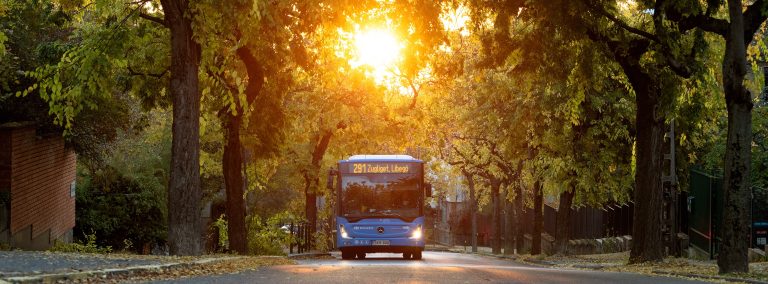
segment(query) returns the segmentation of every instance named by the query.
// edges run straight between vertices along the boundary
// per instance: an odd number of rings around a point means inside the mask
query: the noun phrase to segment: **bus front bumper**
[[[397,253],[419,251],[423,251],[425,244],[424,240],[420,239],[386,239],[364,238],[355,238],[351,239],[340,239],[338,243],[338,247],[343,250],[353,250],[359,252],[390,252]]]

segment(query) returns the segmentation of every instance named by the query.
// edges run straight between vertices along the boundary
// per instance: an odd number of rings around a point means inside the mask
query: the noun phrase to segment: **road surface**
[[[403,260],[400,254],[369,254],[365,260],[341,260],[339,253],[333,253],[334,259],[315,259],[299,260],[297,265],[265,267],[236,274],[205,276],[157,283],[372,283],[376,284],[387,283],[623,283],[704,283],[691,280],[626,273],[580,270],[568,270],[552,268],[544,268],[491,257],[447,252],[424,252],[423,260]]]

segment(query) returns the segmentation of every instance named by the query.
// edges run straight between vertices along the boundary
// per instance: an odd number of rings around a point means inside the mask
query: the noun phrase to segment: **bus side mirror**
[[[334,189],[334,180],[337,173],[338,172],[333,169],[330,169],[328,174],[327,181],[327,188],[330,189]]]
[[[430,183],[426,183],[425,186],[425,191],[426,197],[432,197],[432,185]]]

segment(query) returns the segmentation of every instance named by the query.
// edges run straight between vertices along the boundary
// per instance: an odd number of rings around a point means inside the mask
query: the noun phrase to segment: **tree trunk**
[[[202,235],[199,203],[202,197],[199,169],[199,133],[200,97],[198,75],[200,56],[200,45],[194,41],[191,21],[190,12],[188,1],[178,0],[161,0],[162,5],[165,16],[165,20],[170,30],[171,40],[171,64],[170,68],[171,76],[169,89],[173,103],[172,145],[170,177],[168,191],[168,242],[170,253],[174,255],[200,255],[202,251]]]
[[[231,113],[228,107],[224,108],[222,120],[226,135],[222,165],[226,191],[226,213],[228,224],[228,232],[230,249],[241,254],[248,254],[248,237],[245,223],[246,211],[244,196],[244,188],[245,172],[242,167],[243,163],[242,146],[240,134],[242,127],[242,123],[245,112],[245,107],[236,102],[240,101],[235,99],[236,113]],[[264,75],[261,66],[246,47],[239,47],[236,52],[239,58],[246,66],[248,81],[245,92],[247,104],[251,105],[259,95],[264,82]]]
[[[523,202],[523,189],[519,184],[515,186],[515,195],[513,199],[513,205],[515,212],[514,226],[515,236],[515,248],[518,254],[522,253],[524,250],[524,237],[525,231],[523,227],[523,219],[525,216],[525,206]]]
[[[316,175],[314,176],[308,173],[304,173],[305,183],[305,213],[308,224],[309,234],[309,247],[313,247],[312,245],[314,238],[314,232],[316,231],[317,217],[316,192],[318,179]]]
[[[743,82],[747,69],[744,29],[744,19],[742,9],[742,1],[728,0],[730,20],[729,30],[726,36],[726,50],[723,62],[723,78],[725,95],[728,113],[728,132],[725,157],[723,218],[722,235],[722,244],[720,248],[718,259],[719,273],[731,273],[738,272],[745,273],[749,271],[748,256],[748,250],[750,234],[750,204],[751,200],[750,183],[752,131],[751,124],[752,98],[750,92],[744,87]]]
[[[506,194],[502,194],[502,200],[504,204],[505,212],[505,227],[504,240],[505,238],[504,247],[504,255],[512,255],[514,251],[515,221],[515,213],[512,204],[508,198],[509,194],[509,191],[511,191],[511,185],[507,185],[506,190]]]
[[[571,209],[572,202],[575,195],[575,186],[571,186],[572,189],[561,192],[556,219],[555,254],[567,254],[567,246],[570,239],[571,231],[571,227],[570,218],[572,210]]]
[[[629,262],[634,263],[663,260],[664,254],[664,244],[661,231],[662,219],[662,199],[663,195],[662,178],[664,134],[664,115],[660,112],[659,98],[661,94],[657,82],[644,72],[639,59],[648,47],[632,46],[627,54],[618,49],[614,53],[614,57],[621,66],[635,93],[636,107],[636,162],[634,200],[635,204],[633,218],[633,238]]]
[[[245,209],[242,168],[242,156],[240,134],[242,120],[242,116],[229,114],[226,125],[226,144],[224,148],[223,159],[223,170],[226,192],[226,211],[228,230],[228,236],[230,249],[241,254],[247,254],[248,250],[247,237],[245,223],[245,218],[246,214]]]
[[[636,169],[634,198],[635,202],[633,226],[633,238],[630,256],[630,263],[638,263],[650,261],[660,261],[664,258],[662,231],[662,203],[663,189],[661,180],[663,167],[664,121],[663,117],[657,114],[658,102],[658,95],[649,89],[650,77],[643,85],[632,83],[635,88],[637,109],[636,120],[637,137],[636,142]]]
[[[543,217],[543,195],[541,183],[540,181],[536,181],[534,187],[534,196],[533,223],[532,242],[531,255],[537,255],[542,253],[541,238],[542,233]]]
[[[322,160],[327,150],[330,140],[333,135],[332,130],[324,130],[319,138],[313,149],[311,162],[309,172],[304,174],[305,180],[305,211],[307,220],[309,224],[310,242],[310,247],[313,247],[314,235],[317,229],[317,217],[318,215],[316,202],[317,194],[319,187],[319,173]],[[342,128],[343,123],[340,123],[338,128]]]
[[[500,190],[501,182],[495,178],[491,178],[490,181],[491,185],[492,205],[492,223],[491,234],[492,238],[491,240],[492,254],[501,254],[501,234],[502,230],[501,221],[501,213]]]
[[[468,172],[464,170],[463,171],[464,176],[467,180],[469,189],[470,199],[471,228],[471,236],[472,252],[475,253],[478,251],[477,248],[477,205],[475,193],[475,188],[474,179],[473,175]]]

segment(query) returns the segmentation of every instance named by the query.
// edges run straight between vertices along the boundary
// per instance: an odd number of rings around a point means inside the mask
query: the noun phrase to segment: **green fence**
[[[753,221],[752,226],[752,245],[765,251],[766,243],[768,239],[768,189],[753,187],[752,210],[752,217]]]
[[[691,245],[695,246],[709,254],[711,258],[716,255],[719,236],[719,225],[722,219],[722,192],[723,184],[722,177],[712,175],[700,170],[694,169],[690,171],[690,184],[687,210],[689,215],[689,236]]]
[[[716,257],[720,241],[720,227],[722,223],[723,193],[723,177],[694,168],[690,172],[690,179],[688,203],[688,234],[692,245],[708,253],[711,259]],[[756,187],[752,187],[752,227],[751,246],[764,249],[768,235],[768,190]]]

